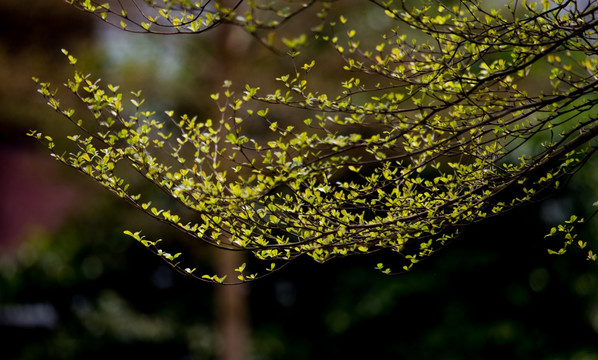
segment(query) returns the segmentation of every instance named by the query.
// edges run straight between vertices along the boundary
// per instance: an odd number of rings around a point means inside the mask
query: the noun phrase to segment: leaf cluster
[[[231,82],[226,81],[221,92],[212,95],[220,117],[207,119],[165,111],[168,121],[161,121],[154,111],[145,109],[140,92],[127,95],[77,70],[66,86],[90,111],[80,118],[73,110],[62,106],[50,84],[39,82],[39,90],[51,107],[75,125],[78,133],[68,138],[78,150],[68,153],[57,152],[53,139],[33,130],[31,135],[47,143],[54,158],[88,176],[136,208],[194,238],[223,249],[249,251],[258,259],[267,262],[265,274],[302,255],[322,263],[336,257],[387,250],[397,253],[402,261],[398,271],[406,271],[454,239],[466,226],[545,196],[580,168],[596,150],[593,140],[598,133],[595,91],[598,87],[598,6],[589,2],[583,7],[575,1],[543,2],[539,5],[512,1],[501,9],[485,9],[476,1],[462,0],[451,6],[435,1],[422,1],[412,6],[394,1],[373,1],[395,25],[378,43],[364,45],[344,15],[294,40],[283,41],[293,59],[310,38],[328,43],[343,60],[346,78],[338,84],[336,93],[327,93],[311,86],[310,72],[323,65],[316,59],[308,60],[293,73],[277,76],[278,88],[265,94],[249,84],[237,94]],[[220,23],[239,24],[252,34],[256,28],[273,28],[316,3],[303,1],[299,9],[280,10],[278,3],[245,2],[249,9],[240,15],[242,1],[225,8],[221,3],[181,1],[145,2],[156,18],[137,6],[148,22],[136,21],[127,13],[88,1],[77,1],[77,5],[111,22],[109,14],[120,16],[127,30],[127,22],[138,23],[146,32],[202,32]],[[145,195],[132,192],[127,177],[118,174],[119,164],[125,164],[195,215],[187,219],[174,209],[157,209]],[[225,276],[193,274],[196,269],[182,268],[176,258],[136,232],[126,232],[184,273],[223,284]],[[303,122],[287,124],[275,115],[275,109],[311,113]],[[247,120],[266,123],[268,135],[254,138],[242,130]],[[240,281],[254,280],[262,274],[247,271],[245,264],[236,269]],[[257,11],[274,14],[282,19],[272,24],[257,20]],[[535,87],[524,87],[523,81],[532,77],[538,81]],[[380,262],[376,268],[385,273],[396,272]],[[65,52],[73,66],[77,60]]]

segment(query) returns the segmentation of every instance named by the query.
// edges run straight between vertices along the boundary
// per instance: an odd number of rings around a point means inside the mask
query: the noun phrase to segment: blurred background
[[[444,359],[598,359],[598,268],[576,252],[560,257],[547,256],[544,234],[571,212],[584,215],[598,195],[596,182],[597,162],[590,162],[568,187],[552,199],[473,226],[460,239],[407,274],[387,277],[374,270],[377,259],[355,257],[320,265],[303,258],[264,280],[227,290],[182,277],[121,231],[140,229],[156,238],[175,239],[182,237],[149,220],[78,173],[51,160],[44,146],[25,136],[31,128],[59,137],[72,133],[73,128],[49,108],[37,93],[32,75],[60,87],[73,72],[60,50],[64,48],[79,59],[78,67],[107,83],[120,84],[123,92],[142,89],[148,107],[159,113],[167,109],[208,117],[214,110],[208,95],[219,90],[224,79],[235,80],[241,90],[244,83],[259,84],[293,70],[293,63],[286,57],[277,58],[242,32],[224,27],[203,35],[159,36],[124,33],[58,0],[1,0],[0,9],[0,195],[0,359],[104,359],[108,357],[188,360],[207,359],[317,359],[325,358]],[[354,0],[343,9],[344,14],[372,29],[386,26],[379,10]],[[582,229],[581,238],[596,246],[598,230],[594,221]],[[198,254],[197,261],[206,261],[215,253]],[[321,82],[335,82],[333,72]],[[332,57],[330,67],[339,60]]]

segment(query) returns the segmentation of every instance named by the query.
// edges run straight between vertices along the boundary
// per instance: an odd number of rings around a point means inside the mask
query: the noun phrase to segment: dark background
[[[0,5],[0,161],[2,165],[0,217],[0,355],[2,359],[105,359],[113,355],[121,358],[206,359],[219,358],[223,347],[214,310],[219,306],[214,286],[177,275],[164,263],[121,232],[132,227],[167,239],[181,236],[154,224],[80,175],[53,162],[42,146],[24,134],[32,128],[63,135],[73,130],[38,97],[31,75],[60,86],[71,72],[60,50],[65,47],[79,59],[82,68],[131,90],[143,89],[149,103],[159,110],[170,105],[191,113],[206,111],[208,94],[225,78],[250,72],[258,78],[276,76],[265,61],[268,55],[255,44],[237,46],[250,40],[236,34],[229,49],[222,49],[221,38],[207,34],[181,38],[121,34],[61,1],[38,0],[27,2],[4,0]],[[402,359],[598,359],[598,275],[596,265],[585,260],[581,251],[558,257],[547,255],[548,241],[542,236],[569,212],[585,214],[595,195],[596,164],[590,162],[569,187],[554,198],[472,226],[463,236],[409,273],[386,277],[373,269],[379,258],[356,257],[319,264],[302,258],[278,273],[242,288],[247,306],[249,330],[249,359],[391,358]],[[596,246],[596,226],[592,223],[581,229],[581,237]],[[393,260],[382,253],[385,263]],[[214,58],[215,53],[231,58]]]

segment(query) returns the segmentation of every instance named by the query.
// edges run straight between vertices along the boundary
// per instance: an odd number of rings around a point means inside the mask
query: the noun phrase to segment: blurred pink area
[[[76,205],[82,196],[82,191],[72,181],[66,182],[61,177],[59,173],[59,164],[46,154],[42,154],[29,150],[0,148],[0,163],[3,170],[0,179],[0,246],[6,249],[13,247],[36,231],[50,231],[55,230],[66,221],[69,215],[74,214],[80,206]]]

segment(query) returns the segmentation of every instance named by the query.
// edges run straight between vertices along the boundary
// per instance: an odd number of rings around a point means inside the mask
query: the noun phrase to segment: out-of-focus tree
[[[275,52],[286,52],[296,65],[293,74],[272,74],[279,84],[263,92],[253,83],[238,89],[227,80],[222,91],[211,95],[220,112],[215,119],[166,112],[167,122],[146,106],[139,91],[127,96],[114,84],[105,85],[77,69],[66,86],[90,111],[84,116],[60,102],[49,82],[37,82],[49,105],[76,126],[79,132],[68,137],[73,146],[65,151],[51,137],[32,130],[30,135],[47,143],[53,157],[91,178],[138,209],[196,239],[225,250],[249,252],[267,263],[265,274],[304,254],[321,263],[336,257],[390,250],[399,255],[400,269],[407,270],[454,239],[464,227],[544,197],[559,187],[586,163],[595,150],[598,73],[597,32],[598,6],[590,2],[560,1],[535,4],[512,2],[495,8],[464,0],[449,4],[435,1],[407,2],[370,2],[390,24],[377,42],[361,41],[363,31],[345,15],[328,17],[336,2],[202,2],[186,1],[97,3],[89,0],[70,2],[125,30],[161,33],[200,33],[221,25],[238,25]],[[181,252],[164,251],[158,241],[148,240],[138,231],[125,231],[183,273],[206,281],[225,282],[225,276],[206,274],[180,264]],[[562,236],[562,244],[549,252],[563,254],[572,243],[584,249],[588,244],[575,238],[574,225],[584,221],[573,214],[566,222],[550,230],[549,236]],[[140,191],[131,179],[136,172],[181,206],[163,207],[154,195]],[[305,16],[312,21],[311,27],[286,38],[281,25]],[[343,62],[309,56],[310,44],[328,44]],[[346,76],[332,91],[320,80],[326,73],[345,72]],[[234,271],[241,282],[262,276],[243,263]],[[252,136],[242,128],[260,121],[264,135]],[[385,274],[394,272],[382,262],[376,267]],[[534,86],[523,85],[530,76],[536,80]],[[65,50],[71,65],[78,60]],[[596,255],[590,250],[586,257],[595,260]]]

